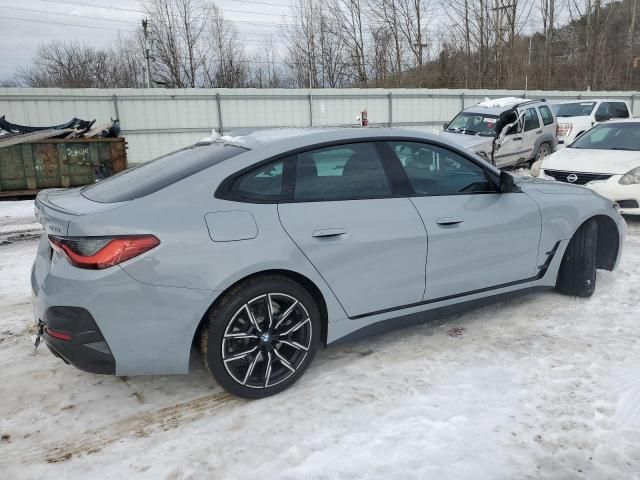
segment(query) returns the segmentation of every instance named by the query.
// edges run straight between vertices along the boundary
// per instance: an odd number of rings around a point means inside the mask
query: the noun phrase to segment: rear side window
[[[220,144],[203,144],[189,147],[169,154],[132,168],[94,184],[85,187],[81,194],[90,200],[103,203],[110,203],[126,201],[137,199],[158,191],[185,178],[216,164],[247,151],[247,149],[236,146]]]
[[[232,189],[236,194],[245,199],[260,200],[271,200],[276,201],[282,199],[284,180],[285,160],[280,160],[260,167],[245,174],[237,179],[234,183]]]
[[[627,106],[624,102],[611,102],[611,110],[612,118],[629,118],[629,112]]]
[[[539,119],[535,108],[528,108],[525,113],[524,122],[524,131],[528,131],[540,127]]]
[[[539,111],[543,121],[544,126],[545,125],[549,125],[553,123],[554,121],[553,116],[551,111],[548,107],[543,105],[539,107]]]
[[[391,194],[391,189],[384,169],[382,160],[375,147],[372,143],[357,143],[324,148],[297,154],[294,194],[294,201],[350,199],[385,196]]]

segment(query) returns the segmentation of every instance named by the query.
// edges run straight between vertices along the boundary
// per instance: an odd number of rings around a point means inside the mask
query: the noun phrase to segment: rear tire
[[[321,328],[321,316],[315,301],[308,291],[291,279],[277,275],[265,275],[243,281],[224,294],[210,310],[200,335],[200,345],[205,365],[217,382],[227,391],[237,396],[249,399],[256,399],[273,395],[287,388],[299,379],[311,363],[320,344]]]
[[[557,290],[567,295],[582,297],[589,297],[595,292],[596,278],[596,255],[598,231],[598,226],[596,221],[592,219],[581,225],[572,238],[566,250],[560,267],[556,285]]]

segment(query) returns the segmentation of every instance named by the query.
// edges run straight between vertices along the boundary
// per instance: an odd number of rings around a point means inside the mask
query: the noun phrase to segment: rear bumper
[[[86,309],[75,307],[49,307],[45,314],[43,335],[47,346],[52,353],[67,363],[72,365],[81,370],[99,374],[116,374],[115,360],[109,347],[101,332],[90,313]]]
[[[60,254],[52,253],[44,235],[31,273],[32,299],[35,319],[44,321],[48,328],[73,335],[71,341],[60,340],[45,332],[45,341],[54,354],[80,369],[96,373],[114,373],[118,375],[168,374],[188,373],[193,338],[199,323],[219,292],[202,289],[167,287],[145,284],[134,279],[118,266],[100,270],[84,270],[72,266]]]

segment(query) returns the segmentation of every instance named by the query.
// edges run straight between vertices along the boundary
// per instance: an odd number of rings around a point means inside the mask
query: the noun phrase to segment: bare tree
[[[368,7],[372,17],[372,35],[374,44],[375,58],[375,65],[378,70],[382,67],[379,63],[383,46],[385,50],[392,49],[386,56],[390,57],[390,64],[384,66],[390,75],[397,75],[404,69],[404,57],[406,46],[404,40],[401,36],[401,32],[400,19],[398,11],[398,0],[369,0]]]
[[[215,5],[210,4],[206,14],[209,35],[205,47],[208,53],[203,56],[205,72],[205,85],[211,87],[235,88],[247,86],[250,60],[246,58],[244,48],[236,28],[231,22],[227,21],[221,11]]]
[[[150,0],[146,7],[151,29],[151,37],[153,56],[153,63],[152,72],[154,80],[169,87],[194,87],[202,82],[202,52],[201,47],[203,35],[207,26],[204,2],[197,0]]]
[[[29,67],[20,69],[17,76],[19,81],[29,87],[97,88],[124,87],[136,87],[141,85],[142,79],[142,70],[136,67],[134,59],[137,52],[133,49],[114,48],[108,49],[98,49],[79,42],[70,42],[54,41],[48,44],[44,44],[39,47]]]
[[[336,88],[348,85],[351,69],[351,60],[348,47],[343,36],[333,24],[335,18],[327,13],[327,6],[324,0],[297,0],[293,5],[293,15],[294,19],[284,31],[289,44],[287,48],[285,62],[289,67],[295,86],[314,88],[325,87]]]
[[[325,0],[324,8],[329,18],[328,25],[333,36],[343,42],[352,67],[351,75],[353,80],[357,85],[366,86],[368,79],[367,62],[365,54],[366,47],[365,26],[365,14],[362,8],[362,4],[361,0]]]

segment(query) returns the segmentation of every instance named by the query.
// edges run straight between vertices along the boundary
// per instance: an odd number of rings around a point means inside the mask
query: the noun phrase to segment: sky
[[[0,80],[12,77],[20,66],[27,66],[40,44],[56,40],[83,41],[97,47],[108,45],[120,36],[125,37],[138,28],[144,15],[144,0],[54,0],[0,0]],[[271,37],[277,49],[284,47],[283,24],[292,20],[291,0],[215,0],[227,19],[233,21],[244,42],[247,53],[259,49],[266,39]],[[447,3],[433,0],[428,1],[428,29],[431,34],[446,33],[447,12],[441,7]],[[531,28],[530,22],[525,22],[525,30]],[[533,9],[532,20],[537,12]]]
[[[11,77],[19,67],[28,65],[39,44],[55,40],[85,41],[94,46],[107,46],[120,35],[125,37],[139,26],[143,16],[144,2],[140,0],[53,0],[0,0],[0,79]],[[219,0],[215,3],[223,10],[226,18],[233,21],[245,41],[248,50],[259,47],[267,36],[272,35],[275,43],[281,39],[282,23],[291,19],[290,0]]]

